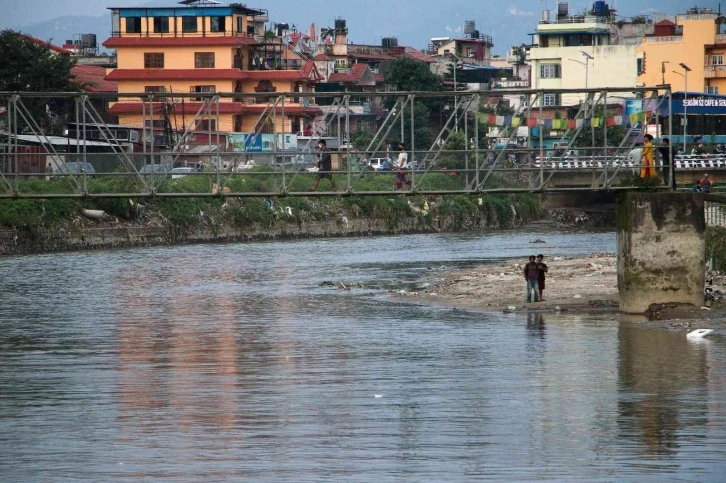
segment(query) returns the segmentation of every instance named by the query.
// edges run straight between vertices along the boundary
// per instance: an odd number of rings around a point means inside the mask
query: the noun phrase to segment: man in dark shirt
[[[543,261],[544,257],[541,253],[537,256],[538,274],[539,301],[545,301],[544,296],[546,274],[548,271],[547,265]]]
[[[538,265],[535,260],[535,256],[533,255],[529,257],[529,262],[525,266],[523,272],[527,285],[527,303],[531,303],[532,299],[531,295],[534,291],[534,301],[539,302],[538,291],[538,284],[539,270]]]
[[[672,162],[671,157],[670,141],[667,137],[662,140],[662,145],[659,149],[662,161],[662,166],[664,183],[669,184],[673,190],[677,189],[676,185],[675,166]]]
[[[336,186],[331,172],[332,170],[332,159],[330,153],[326,150],[327,145],[325,140],[320,140],[319,144],[320,150],[318,165],[319,170],[317,174],[317,177],[313,186],[312,191],[316,191],[317,188],[321,179],[328,178],[331,184],[331,189],[335,190]]]

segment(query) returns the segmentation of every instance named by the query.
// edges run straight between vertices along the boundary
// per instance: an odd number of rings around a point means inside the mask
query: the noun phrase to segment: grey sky
[[[374,43],[386,36],[398,36],[400,44],[425,47],[430,37],[453,35],[461,28],[464,20],[475,19],[479,30],[494,37],[495,51],[503,52],[508,45],[529,42],[527,34],[534,31],[543,5],[555,10],[557,1],[529,0],[450,0],[444,1],[422,0],[367,0],[363,2],[319,0],[271,0],[267,1],[247,0],[249,7],[268,8],[272,22],[285,22],[294,24],[301,30],[306,30],[313,21],[317,27],[331,25],[335,17],[347,18],[350,31],[350,41],[362,43]],[[3,14],[0,18],[0,28],[24,29],[36,35],[36,30],[26,28],[32,24],[72,15],[102,16],[110,6],[126,7],[146,5],[144,0],[0,0]],[[692,4],[679,0],[611,1],[621,15],[632,16],[654,11],[671,14],[680,13]],[[570,2],[571,11],[581,11],[590,6],[593,2],[579,0]],[[97,28],[92,29],[102,37],[107,36],[110,25],[100,18]],[[700,7],[719,8],[717,0],[695,2]],[[63,25],[50,25],[48,32],[73,24],[73,19],[63,18]],[[152,0],[154,5],[174,6],[177,0]],[[82,24],[88,30],[88,21]]]

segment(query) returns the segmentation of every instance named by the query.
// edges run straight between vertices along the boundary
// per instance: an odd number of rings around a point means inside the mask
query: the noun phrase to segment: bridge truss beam
[[[0,127],[0,198],[239,197],[516,193],[527,192],[634,189],[641,165],[637,147],[648,124],[661,125],[662,131],[672,132],[671,91],[667,86],[656,89],[591,89],[583,91],[501,90],[457,93],[456,104],[452,92],[335,93],[146,93],[116,94],[0,92],[0,106],[8,110]],[[338,127],[332,150],[333,172],[315,172],[318,154],[313,146],[324,134],[320,129],[305,143],[295,144],[290,119],[325,97],[333,100],[320,125]],[[122,126],[105,122],[109,115],[98,106],[127,101],[140,101],[142,113],[136,125]],[[400,172],[368,169],[370,159],[387,158],[392,165],[391,147],[407,137],[410,169]],[[243,133],[219,132],[223,112],[249,112],[260,112],[251,132]],[[518,95],[524,100],[513,116],[504,117],[486,108],[486,98]],[[176,131],[169,119],[187,101],[201,102],[194,115]],[[568,108],[550,108],[544,105],[545,93],[582,99]],[[376,112],[355,111],[351,100],[359,94],[368,97]],[[372,129],[364,145],[352,146],[353,135],[365,129]],[[498,125],[499,135],[483,131],[484,123]],[[322,177],[321,192],[310,193],[316,178]],[[625,103],[641,105],[635,113],[625,112]],[[669,170],[656,159],[657,170]],[[247,107],[264,105],[261,112]],[[329,175],[336,181],[334,189],[328,181]]]

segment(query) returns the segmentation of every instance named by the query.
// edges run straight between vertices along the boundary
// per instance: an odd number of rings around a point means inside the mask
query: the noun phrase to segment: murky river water
[[[551,255],[614,251],[614,234],[539,234],[549,245],[528,245],[534,235],[512,232],[485,237],[444,235],[198,246],[8,258],[0,261],[0,481],[477,481],[613,481],[726,481],[726,340],[690,344],[683,335],[636,328],[612,314],[545,316],[480,314],[407,304],[374,291],[342,291],[318,286],[322,280],[339,280],[400,286],[414,281],[429,269],[528,254],[534,249]]]

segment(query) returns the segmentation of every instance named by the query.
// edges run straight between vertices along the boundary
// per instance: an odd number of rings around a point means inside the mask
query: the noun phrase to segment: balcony
[[[726,65],[707,65],[704,69],[704,77],[707,79],[726,78]]]
[[[717,34],[715,38],[715,45],[726,45],[726,34]]]
[[[651,37],[643,37],[644,42],[649,43],[681,43],[683,40],[683,36],[655,36]]]
[[[509,81],[500,81],[494,82],[492,87],[495,89],[500,89],[521,88],[529,88],[530,86],[529,81],[523,81],[511,80]]]
[[[173,31],[157,33],[158,32],[143,31],[135,33],[116,31],[112,31],[111,37],[116,38],[150,38],[154,39],[159,38],[215,38],[219,37],[242,38],[247,38],[261,40],[252,32],[247,32],[229,31],[217,32],[203,31],[193,32]]]

